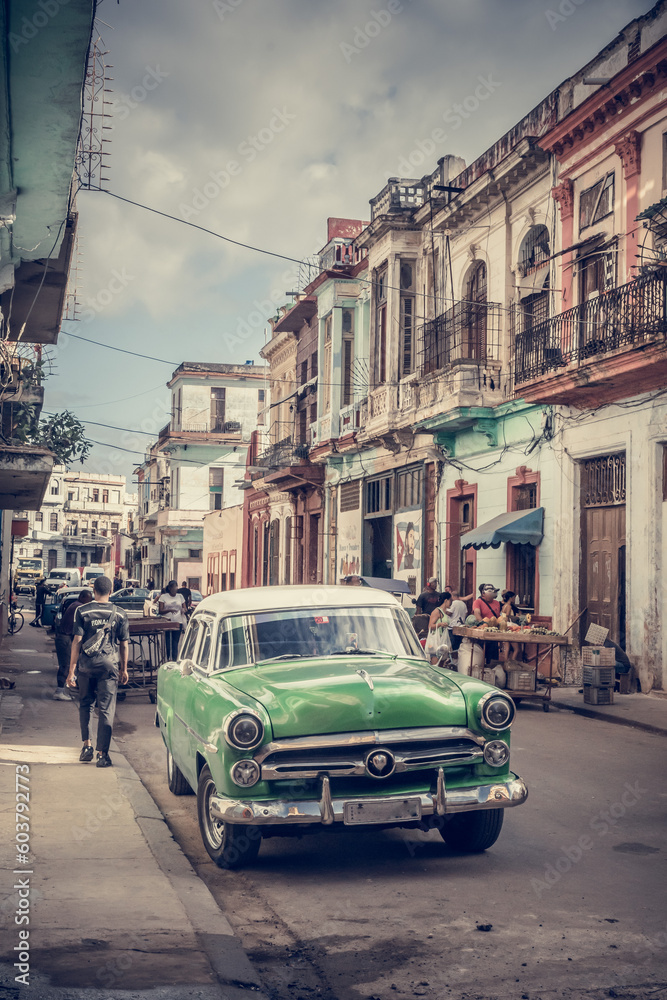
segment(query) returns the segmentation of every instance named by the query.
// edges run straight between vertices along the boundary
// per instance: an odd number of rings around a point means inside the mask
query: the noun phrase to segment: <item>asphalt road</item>
[[[175,798],[167,789],[162,741],[154,724],[154,708],[143,693],[119,705],[115,736],[164,815],[175,837],[218,901],[262,975],[273,1000],[318,997],[334,1000],[407,997],[508,998],[667,998],[667,846],[664,833],[667,808],[667,741],[662,737],[554,711],[547,716],[532,706],[521,706],[514,729],[513,766],[530,785],[527,804],[507,812],[500,840],[486,854],[468,857],[449,850],[437,835],[408,831],[348,831],[265,841],[254,867],[240,872],[221,871],[207,858],[198,833],[194,796]]]

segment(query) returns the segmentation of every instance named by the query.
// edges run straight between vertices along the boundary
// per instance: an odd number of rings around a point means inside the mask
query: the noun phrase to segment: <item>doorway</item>
[[[595,623],[609,630],[609,637],[623,648],[625,644],[626,576],[625,558],[626,552],[625,453],[583,461],[582,466],[582,539],[581,581],[581,605],[588,610],[582,618],[582,639],[590,623]]]
[[[391,578],[392,574],[392,516],[386,516],[364,520],[364,575],[383,578]]]

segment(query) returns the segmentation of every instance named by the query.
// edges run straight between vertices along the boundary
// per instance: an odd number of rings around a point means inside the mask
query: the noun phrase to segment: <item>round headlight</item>
[[[227,719],[225,725],[225,735],[228,743],[237,749],[246,750],[252,750],[261,743],[264,735],[264,728],[260,718],[255,714],[247,710],[243,710],[234,714]]]
[[[238,785],[244,787],[249,787],[257,783],[260,778],[260,766],[253,760],[243,760],[238,762],[231,768],[231,776],[233,781]]]
[[[484,759],[487,764],[494,767],[502,767],[508,762],[510,754],[507,744],[499,740],[493,740],[486,743],[484,747]]]
[[[482,724],[487,728],[498,731],[509,728],[514,720],[515,708],[513,701],[506,695],[491,693],[482,698],[479,704]]]

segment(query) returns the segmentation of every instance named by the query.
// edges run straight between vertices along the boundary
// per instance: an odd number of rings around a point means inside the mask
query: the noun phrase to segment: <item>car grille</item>
[[[379,731],[368,733],[334,734],[329,736],[277,740],[263,747],[254,757],[261,766],[262,780],[309,779],[325,775],[332,777],[369,777],[366,762],[369,754],[387,749],[395,759],[393,774],[474,762],[483,759],[484,739],[465,729],[452,726],[426,729]]]

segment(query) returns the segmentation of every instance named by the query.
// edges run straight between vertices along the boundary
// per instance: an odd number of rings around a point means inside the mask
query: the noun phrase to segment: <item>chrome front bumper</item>
[[[375,797],[353,796],[332,799],[329,778],[322,778],[322,792],[320,800],[274,801],[248,801],[212,796],[209,803],[210,814],[214,819],[232,824],[257,825],[319,824],[326,825],[344,822],[345,803],[389,801],[393,799],[418,798],[421,804],[421,816],[444,815],[472,811],[513,807],[521,804],[527,799],[528,789],[524,782],[516,775],[506,782],[499,782],[467,788],[456,788],[446,789],[443,770],[439,768],[436,792],[411,796],[408,792],[393,796]]]

